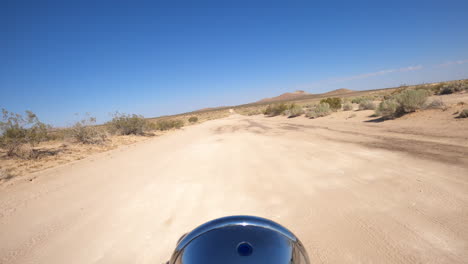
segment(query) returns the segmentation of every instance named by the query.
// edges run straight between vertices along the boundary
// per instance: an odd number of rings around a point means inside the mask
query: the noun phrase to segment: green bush
[[[86,144],[100,144],[106,141],[107,135],[102,131],[95,125],[96,121],[96,117],[87,117],[75,123],[68,131],[69,134],[72,139],[79,143]]]
[[[191,117],[187,120],[191,123],[195,123],[198,122],[198,117],[194,116]]]
[[[117,133],[123,135],[143,135],[146,128],[148,124],[146,119],[143,116],[134,114],[133,115],[127,114],[115,113],[112,120],[106,124],[109,129],[112,133]]]
[[[284,111],[288,109],[288,107],[286,104],[282,103],[280,104],[272,105],[268,105],[266,109],[265,110],[264,114],[268,116],[274,116],[281,115]]]
[[[29,156],[25,157],[21,154],[23,145],[28,144],[31,148],[37,144],[48,139],[48,134],[49,126],[39,121],[38,117],[32,111],[26,111],[26,118],[19,114],[2,109],[3,118],[0,122],[0,146],[6,150],[8,156],[17,156],[27,158],[31,158],[34,156]]]
[[[319,102],[322,103],[327,103],[331,109],[337,111],[335,110],[341,109],[342,103],[341,99],[336,97],[334,98],[329,98],[323,99]]]
[[[353,106],[352,103],[348,102],[347,102],[343,104],[343,111],[349,111],[353,110]]]
[[[468,109],[465,109],[461,111],[458,117],[459,118],[468,118]]]
[[[395,96],[395,100],[396,100],[399,106],[399,111],[403,114],[413,112],[424,107],[424,105],[428,97],[428,95],[427,91],[421,90],[406,90]]]
[[[376,110],[376,114],[377,116],[381,116],[385,119],[389,119],[394,118],[397,116],[397,113],[399,105],[394,99],[389,99],[381,102]]]
[[[331,114],[332,111],[328,103],[321,103],[314,108],[310,110],[306,113],[306,116],[310,118],[316,118],[326,116],[330,114]]]
[[[174,119],[164,119],[166,120],[161,120],[157,121],[156,125],[156,129],[163,131],[173,129],[177,129],[181,128],[184,124],[182,120]]]
[[[359,104],[359,110],[375,110],[376,108],[375,103],[374,105],[373,101],[369,100],[362,100]]]
[[[300,106],[293,103],[293,104],[290,105],[288,109],[283,112],[283,114],[284,114],[290,118],[296,117],[302,115],[304,112],[303,108]]]

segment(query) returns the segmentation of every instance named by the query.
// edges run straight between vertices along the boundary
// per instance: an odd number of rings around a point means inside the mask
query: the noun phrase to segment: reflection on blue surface
[[[182,258],[182,263],[189,264],[201,263],[210,264],[220,263],[231,264],[237,263],[254,264],[266,263],[270,264],[275,263],[290,263],[292,255],[292,248],[287,238],[280,234],[271,230],[253,226],[231,226],[211,231],[199,237],[191,242],[185,249]],[[252,245],[253,251],[251,255],[246,257],[238,254],[237,249],[237,245],[244,240]]]
[[[242,242],[237,245],[237,251],[240,256],[249,256],[251,255],[253,251],[253,247],[247,242]]]
[[[172,264],[212,264],[216,263],[233,264],[297,264],[308,264],[308,257],[302,245],[296,237],[289,231],[278,224],[266,219],[248,216],[234,216],[214,220],[203,225],[197,228],[185,236],[178,244],[177,248],[170,262]]]

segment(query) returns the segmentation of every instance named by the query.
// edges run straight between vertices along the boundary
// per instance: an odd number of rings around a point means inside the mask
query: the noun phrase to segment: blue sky
[[[468,1],[200,1],[38,1],[4,0],[0,3],[0,106],[16,112],[32,109],[45,122],[60,126],[69,125],[78,118],[73,114],[89,112],[104,123],[114,111],[141,114],[148,117],[185,112],[207,107],[247,103],[298,89],[318,93],[338,88],[362,90],[417,83],[468,78]]]

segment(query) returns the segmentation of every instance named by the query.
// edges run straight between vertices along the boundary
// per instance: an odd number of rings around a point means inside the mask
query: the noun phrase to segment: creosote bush
[[[32,111],[26,111],[26,118],[19,114],[2,109],[2,121],[0,121],[0,146],[6,150],[8,156],[16,156],[28,159],[36,157],[33,147],[42,141],[47,140],[47,131],[51,127],[39,121],[38,117]],[[22,151],[28,148],[28,151]]]
[[[375,110],[376,108],[375,103],[374,105],[373,101],[369,100],[362,100],[359,104],[359,110]]]
[[[395,98],[399,105],[402,114],[407,113],[413,112],[419,109],[423,108],[424,105],[427,99],[428,95],[427,91],[421,90],[406,90],[396,96]]]
[[[360,97],[356,97],[352,98],[351,102],[355,104],[359,104],[363,101],[367,100],[371,100],[369,99],[371,98],[364,96]]]
[[[332,111],[328,103],[320,103],[314,108],[310,110],[306,113],[306,116],[310,118],[316,118],[326,116],[330,114],[331,114]]]
[[[290,118],[296,117],[302,115],[304,112],[303,108],[299,105],[293,103],[293,104],[290,105],[289,108],[282,113]]]
[[[187,120],[191,123],[195,123],[198,122],[198,117],[194,116],[191,117]]]
[[[102,131],[95,125],[96,121],[96,117],[87,117],[75,123],[69,130],[70,137],[75,141],[79,143],[86,144],[99,144],[103,143],[107,140],[107,136],[104,131]]]
[[[282,104],[268,105],[264,112],[264,115],[271,116],[276,116],[280,115],[286,110],[289,108],[287,104],[281,103]]]
[[[166,119],[164,120],[160,120],[156,122],[155,129],[163,131],[173,129],[177,129],[181,128],[184,124],[182,120],[174,119]]]
[[[428,96],[428,91],[424,90],[403,90],[402,92],[393,96],[393,99],[390,99],[382,101],[376,111],[376,115],[381,116],[385,119],[389,119],[401,116],[407,113],[413,112],[424,107],[426,101]]]
[[[391,119],[396,117],[397,110],[399,106],[397,102],[393,99],[389,99],[381,102],[376,110],[375,114],[378,116],[382,116],[385,119]]]
[[[462,110],[458,116],[458,118],[468,118],[468,109],[463,109],[465,110]]]
[[[143,135],[145,130],[147,127],[147,121],[144,117],[140,115],[132,114],[133,115],[127,114],[115,113],[112,120],[107,123],[108,128],[111,132],[116,133],[123,135]]]
[[[459,80],[461,81],[457,81],[446,83],[444,83],[439,89],[439,90],[438,94],[441,95],[451,94],[457,92],[463,91],[464,90],[468,90],[468,80]]]
[[[428,109],[447,109],[447,108],[445,104],[442,100],[438,99],[436,99],[432,101],[425,107]]]
[[[353,106],[352,103],[348,102],[347,102],[343,104],[343,111],[349,111],[353,110]]]
[[[321,99],[320,103],[326,103],[328,104],[330,109],[334,111],[341,109],[342,103],[341,99],[336,97],[332,98]]]

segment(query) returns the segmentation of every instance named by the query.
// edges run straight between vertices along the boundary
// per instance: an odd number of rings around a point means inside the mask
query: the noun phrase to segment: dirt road
[[[180,235],[204,222],[217,217],[236,214],[250,214],[270,218],[286,226],[303,240],[313,263],[465,263],[468,258],[468,147],[450,138],[423,137],[416,134],[405,135],[397,131],[385,133],[370,127],[357,134],[355,126],[331,128],[325,124],[313,125],[316,120],[233,116],[208,122],[116,150],[98,154],[77,162],[42,172],[0,191],[0,263],[38,263],[57,264],[70,263],[161,263],[167,259]],[[408,145],[417,152],[408,151]]]

